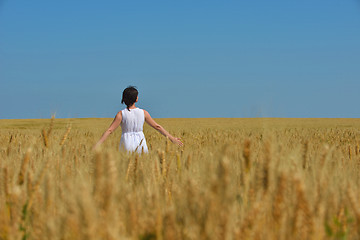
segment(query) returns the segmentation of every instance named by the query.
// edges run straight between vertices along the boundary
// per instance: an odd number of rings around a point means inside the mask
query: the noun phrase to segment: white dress
[[[122,111],[122,121],[120,125],[122,129],[122,133],[120,143],[120,149],[125,150],[129,152],[133,152],[137,151],[139,153],[144,152],[148,153],[148,149],[143,131],[143,127],[145,119],[144,110],[137,108],[128,110],[127,108]]]

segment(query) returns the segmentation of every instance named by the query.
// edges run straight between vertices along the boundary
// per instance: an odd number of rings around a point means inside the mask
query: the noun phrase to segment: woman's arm
[[[96,148],[103,143],[110,134],[116,130],[116,129],[120,124],[122,120],[122,115],[121,111],[119,112],[118,112],[113,121],[109,127],[103,134],[99,141],[95,144],[94,149]]]
[[[174,137],[169,133],[160,125],[155,122],[150,115],[145,109],[144,111],[145,117],[145,121],[152,127],[163,135],[167,137],[174,143],[180,146],[184,145],[183,144],[180,139],[181,138],[176,138]]]

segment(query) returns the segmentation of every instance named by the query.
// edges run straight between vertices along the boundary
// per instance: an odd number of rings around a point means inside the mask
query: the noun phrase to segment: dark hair
[[[128,86],[123,92],[121,103],[125,103],[128,109],[129,109],[129,107],[135,103],[138,95],[138,91],[137,91],[136,87],[132,86]]]

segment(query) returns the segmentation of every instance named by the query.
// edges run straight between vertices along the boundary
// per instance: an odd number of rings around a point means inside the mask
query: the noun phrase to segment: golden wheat
[[[56,119],[54,115],[50,120],[0,120],[0,239],[106,239],[167,239],[360,239],[360,209],[357,200],[360,196],[360,174],[359,133],[360,121],[354,119],[158,119],[159,123],[173,134],[182,138],[185,143],[185,147],[178,147],[146,125],[144,131],[149,148],[149,154],[128,154],[118,150],[121,131],[116,131],[100,148],[93,152],[92,147],[112,120],[108,119]]]

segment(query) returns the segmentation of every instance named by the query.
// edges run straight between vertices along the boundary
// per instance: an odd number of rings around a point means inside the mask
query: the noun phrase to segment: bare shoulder
[[[122,111],[120,111],[116,114],[116,118],[121,118],[122,116]]]
[[[144,112],[145,116],[148,115],[149,117],[149,113],[144,109],[142,109]]]
[[[145,110],[144,111],[144,117],[146,121],[151,121],[152,119],[152,118],[149,113]]]

